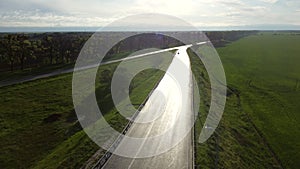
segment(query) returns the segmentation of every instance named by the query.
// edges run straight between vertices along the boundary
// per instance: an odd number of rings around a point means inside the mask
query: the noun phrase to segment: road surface
[[[156,169],[179,168],[177,169],[193,168],[193,141],[190,127],[193,123],[192,92],[192,77],[189,58],[186,50],[190,45],[188,45],[179,47],[166,73],[156,88],[151,95],[143,108],[140,112],[135,121],[139,121],[133,123],[126,135],[130,137],[143,138],[147,138],[157,136],[163,134],[170,129],[170,134],[159,142],[145,141],[140,144],[133,145],[125,140],[122,140],[116,151],[118,152],[127,151],[132,151],[135,157],[140,157],[144,155],[148,152],[157,153],[169,148],[167,148],[168,146],[174,144],[175,140],[181,137],[179,144],[175,144],[173,148],[158,155],[144,158],[131,158],[123,157],[113,154],[103,167],[106,169],[121,169],[125,168],[138,169],[143,168]],[[179,79],[179,82],[174,81],[174,78]],[[184,63],[185,69],[181,68]],[[147,123],[140,123],[143,121],[147,121]],[[138,149],[138,151],[134,151],[131,149]],[[154,119],[151,121],[148,119]]]

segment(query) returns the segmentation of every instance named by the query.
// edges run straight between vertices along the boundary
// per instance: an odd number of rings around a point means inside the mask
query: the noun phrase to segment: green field
[[[225,168],[299,168],[300,134],[300,115],[299,111],[300,107],[299,101],[300,97],[299,87],[300,71],[299,62],[300,64],[300,36],[294,35],[289,33],[273,34],[269,32],[267,33],[260,33],[239,40],[229,44],[225,47],[219,48],[217,50],[223,63],[227,79],[228,89],[228,94],[226,106],[224,114],[216,133],[204,144],[197,144],[197,153],[196,164],[201,168],[212,168],[216,167]],[[207,78],[198,77],[203,87],[202,92],[209,94],[208,82]],[[206,118],[200,117],[196,125],[196,134],[199,134],[203,122]],[[203,114],[208,111],[205,106],[200,108]],[[201,105],[210,104],[205,99]],[[200,65],[200,63],[193,62],[194,66]]]
[[[272,150],[278,157],[284,168],[298,168],[300,165],[299,160],[300,142],[299,144],[300,136],[300,112],[299,114],[300,106],[299,102],[300,96],[299,88],[300,70],[300,50],[299,46],[300,42],[300,36],[287,33],[277,34],[266,33],[245,38],[226,47],[218,50],[225,67],[229,84],[236,86],[241,93],[243,111],[249,115],[253,122],[266,140]]]

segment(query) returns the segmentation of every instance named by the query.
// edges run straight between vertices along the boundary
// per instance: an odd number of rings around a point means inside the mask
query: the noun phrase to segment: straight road
[[[122,140],[115,152],[130,151],[134,149],[139,151],[133,151],[133,158],[122,157],[114,154],[110,158],[106,163],[103,168],[108,169],[138,169],[143,168],[156,169],[179,168],[177,169],[193,168],[193,152],[192,131],[190,127],[193,123],[192,92],[192,76],[189,58],[186,49],[192,45],[188,45],[179,47],[166,73],[156,88],[153,92],[128,131],[126,135],[130,137],[141,138],[147,138],[162,135],[167,131],[171,131],[166,137],[158,142],[145,141],[139,144],[133,144],[126,140]],[[148,152],[161,153],[151,157],[139,158]],[[178,138],[182,138],[177,144],[174,144]],[[173,145],[175,146],[168,150],[168,146]],[[163,150],[167,150],[162,153],[160,152]],[[147,123],[142,123],[143,121],[147,121]]]

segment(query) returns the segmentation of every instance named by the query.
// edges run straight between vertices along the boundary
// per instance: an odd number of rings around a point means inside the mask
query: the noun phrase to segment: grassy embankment
[[[0,168],[80,168],[99,148],[82,130],[77,120],[72,101],[72,73],[58,76],[47,78],[25,83],[0,88],[0,102],[1,100],[0,111],[1,121],[0,126],[2,129],[0,137],[0,149],[1,153],[0,158]],[[106,104],[111,102],[109,83],[99,83],[103,71],[113,72],[118,64],[118,62],[100,67],[96,81],[96,91],[98,104],[102,106],[107,121],[117,130],[121,131],[127,121],[117,112],[112,104]],[[138,74],[133,80],[134,85],[130,97],[134,105],[140,104],[151,90],[164,73],[160,71],[152,69],[148,69]],[[160,66],[167,66],[171,60],[171,57],[159,56],[163,58]]]
[[[228,92],[226,107],[223,117],[215,134],[204,144],[196,144],[196,164],[201,168],[213,168],[217,167],[224,168],[278,168],[281,166],[285,168],[297,168],[300,166],[299,162],[300,138],[299,125],[300,115],[298,112],[300,104],[298,103],[300,96],[299,90],[300,68],[298,64],[300,61],[300,48],[296,45],[300,45],[300,36],[291,35],[287,33],[276,35],[269,33],[262,33],[241,39],[221,48],[217,49],[223,64],[227,78]],[[205,96],[209,96],[210,92],[208,79],[205,73],[204,78],[200,76],[197,77],[202,94],[202,101],[200,111],[201,116],[196,124],[196,139],[199,134],[207,112],[209,103]],[[193,67],[194,71],[204,71],[199,68],[200,62],[193,61]],[[205,45],[201,50],[205,52]]]
[[[48,73],[50,73],[54,71],[67,69],[72,68],[73,68],[74,64],[56,64],[54,65],[50,65],[43,67],[30,68],[26,68],[23,70],[6,71],[0,72],[0,81],[5,81],[14,80],[30,76],[34,76],[43,74]]]

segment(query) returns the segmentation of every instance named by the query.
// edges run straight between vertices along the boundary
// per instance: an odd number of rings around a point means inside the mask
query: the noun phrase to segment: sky
[[[233,27],[250,29],[261,28],[288,29],[300,29],[300,0],[151,0],[61,0],[0,0],[0,27],[102,27],[114,21],[123,17],[137,14],[150,13],[158,13],[171,15],[182,19],[199,28],[235,28]]]

